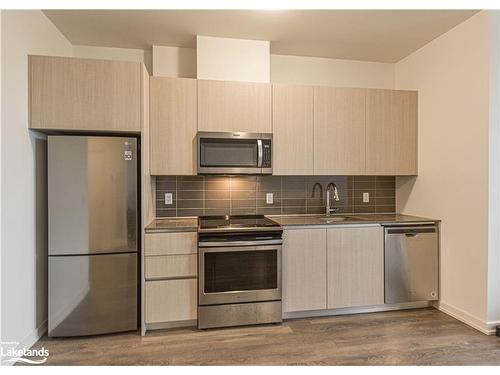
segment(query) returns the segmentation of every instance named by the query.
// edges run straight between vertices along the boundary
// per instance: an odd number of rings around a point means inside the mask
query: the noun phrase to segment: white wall
[[[270,42],[266,41],[210,37],[204,36],[197,36],[196,56],[197,58],[197,79],[203,79],[259,82],[270,82]]]
[[[45,284],[45,278],[40,275],[47,260],[47,254],[37,247],[36,223],[35,150],[38,135],[28,130],[28,79],[27,54],[63,55],[72,56],[72,46],[41,11],[9,11],[3,10],[1,16],[1,40],[2,74],[1,89],[2,93],[1,148],[1,179],[2,183],[1,198],[1,249],[2,253],[1,274],[1,341],[10,341],[19,342],[21,346],[29,346],[35,342],[46,327],[46,296],[36,295],[41,286],[36,283],[37,278]]]
[[[152,46],[152,75],[155,76],[189,78],[197,78],[196,63],[196,48],[184,48],[160,46]]]
[[[395,64],[324,58],[300,56],[276,55],[271,55],[271,82],[276,83],[289,83],[311,85],[327,85],[349,87],[389,88],[390,89],[394,88],[394,74]]]
[[[488,239],[489,127],[490,41],[488,12],[482,11],[399,62],[395,66],[395,85],[397,89],[419,89],[419,145],[418,154],[419,174],[418,178],[402,177],[397,179],[397,210],[403,213],[441,218],[441,309],[484,331],[492,328],[487,325],[488,286]]]
[[[75,57],[100,59],[109,60],[117,60],[137,62],[143,62],[150,73],[152,72],[152,55],[151,50],[133,49],[123,48],[101,47],[78,45],[73,45],[73,56]]]
[[[260,58],[269,61],[269,78],[271,83],[286,83],[310,85],[327,85],[349,87],[394,88],[395,64],[348,60],[301,56],[276,55],[272,54]],[[193,48],[188,48],[153,46],[152,59],[152,76],[158,76],[192,78],[197,78],[197,50]],[[214,79],[240,80],[241,75],[233,71],[229,74],[234,78],[229,78],[226,63],[219,63],[217,59],[219,48],[211,49],[206,48],[202,55],[209,56],[210,68],[200,73],[202,77]],[[248,69],[250,72],[255,65],[255,59],[242,58],[237,64],[241,66],[237,69]],[[253,70],[251,79],[246,77],[248,81],[258,81]],[[202,57],[200,63],[206,65],[207,59]],[[262,73],[257,73],[260,78]]]

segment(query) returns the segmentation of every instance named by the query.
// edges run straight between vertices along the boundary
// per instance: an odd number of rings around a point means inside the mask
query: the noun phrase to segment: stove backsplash
[[[291,214],[321,214],[325,212],[326,198],[326,186],[333,181],[338,187],[340,202],[332,201],[333,206],[338,208],[338,213],[395,213],[395,176],[389,176],[156,176],[156,217],[214,215],[263,214],[268,215]],[[173,199],[172,204],[165,205],[165,193],[172,193]],[[266,204],[266,193],[273,193],[273,204]],[[363,193],[369,193],[369,203],[363,203]]]

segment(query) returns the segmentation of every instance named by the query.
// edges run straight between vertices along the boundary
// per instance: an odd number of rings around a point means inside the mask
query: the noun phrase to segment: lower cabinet
[[[284,231],[283,253],[282,257],[283,309],[284,312],[291,312],[326,309],[327,305],[326,274],[326,229],[296,229]]]
[[[191,277],[195,278],[197,275],[197,254],[190,254],[182,255],[154,256],[149,256],[145,258],[145,272],[146,280],[165,278],[184,278]]]
[[[192,321],[197,319],[197,297],[198,293],[197,286],[198,282],[197,275],[197,232],[175,232],[173,233],[146,233],[145,238],[144,276],[145,281],[144,300],[144,320],[147,325],[157,324],[157,326],[149,326],[147,329],[164,328],[172,324],[176,326],[185,325],[193,325]]]
[[[146,296],[145,300],[146,324],[157,323],[174,322],[197,319],[197,279],[175,279],[171,280],[146,281]]]
[[[384,269],[383,230],[381,226],[339,227],[334,228],[294,229],[285,229],[284,234],[282,271],[283,277],[283,313],[320,310],[360,306],[379,305],[384,303]]]
[[[328,308],[339,308],[384,304],[384,255],[383,232],[382,227],[332,228],[327,230],[327,274],[328,296]]]

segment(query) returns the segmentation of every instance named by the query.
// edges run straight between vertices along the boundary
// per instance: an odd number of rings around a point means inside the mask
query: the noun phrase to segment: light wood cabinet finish
[[[327,305],[326,284],[326,229],[295,229],[284,231],[284,237],[282,263],[283,301],[283,311],[288,312],[326,309]]]
[[[309,86],[301,86],[281,84],[277,84],[273,86],[273,173],[277,175],[313,175],[313,87]]]
[[[417,175],[417,91],[409,91],[368,89],[367,93],[366,110],[366,173],[372,175]]]
[[[144,65],[141,66],[141,101],[142,114],[141,131],[141,150],[143,157],[141,157],[141,172],[142,176],[141,185],[141,216],[142,224],[151,222],[154,218],[154,207],[155,199],[154,178],[150,174],[150,158],[148,157],[150,148],[149,139],[149,74]],[[141,335],[145,335],[146,331],[145,316],[145,280],[144,276],[145,272],[144,267],[145,232],[141,227],[141,274],[140,280],[141,284]]]
[[[112,132],[141,132],[141,63],[131,62],[46,56],[29,56],[29,86],[30,128],[44,130],[74,130]]]
[[[157,256],[149,256],[145,257],[145,275],[146,279],[172,278],[191,277],[197,277],[197,254],[190,254],[188,255],[179,255]]]
[[[384,304],[384,265],[383,232],[382,226],[377,227],[341,228],[327,229],[327,240],[328,308],[339,308]]]
[[[156,77],[151,77],[150,85],[151,89],[150,107],[151,173],[155,175],[196,175],[196,143],[197,121],[197,83],[195,79]]]
[[[150,84],[150,76],[144,65],[142,67],[142,86],[141,91],[142,101],[141,105],[142,111],[141,146],[141,161],[142,185],[141,189],[142,209],[142,223],[149,223],[155,218],[155,201],[154,176],[151,176],[150,169],[150,158],[148,157],[150,150],[150,119],[149,115]]]
[[[197,232],[179,232],[177,233],[147,233],[145,236],[145,256],[158,255],[169,255],[192,254],[197,254]]]
[[[198,80],[198,131],[244,132],[272,133],[271,112],[271,85],[263,83],[254,83],[204,80]]]
[[[197,279],[181,279],[177,280],[146,281],[146,323],[150,324],[155,323],[172,322],[197,319]]]
[[[314,175],[360,175],[365,174],[365,89],[326,87],[314,87]]]

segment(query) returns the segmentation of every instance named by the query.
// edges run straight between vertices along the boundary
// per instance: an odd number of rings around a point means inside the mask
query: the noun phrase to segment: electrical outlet
[[[369,194],[368,192],[364,192],[363,195],[363,203],[368,203],[370,199],[369,198]]]
[[[266,193],[266,203],[269,204],[273,204],[273,193]]]
[[[171,193],[165,193],[165,195],[164,200],[166,205],[170,205],[173,204],[173,194]]]

